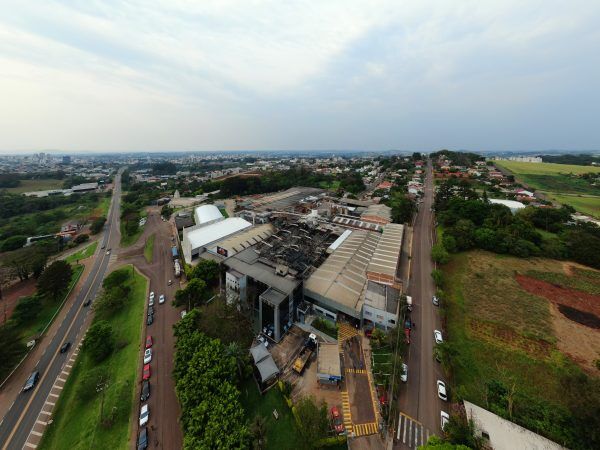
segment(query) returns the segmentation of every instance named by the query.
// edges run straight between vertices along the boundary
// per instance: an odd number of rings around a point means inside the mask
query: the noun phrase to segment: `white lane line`
[[[38,448],[37,447],[37,445],[27,442],[23,445],[34,449]]]
[[[33,430],[32,429],[31,434],[38,436],[42,436],[44,434],[37,431]]]
[[[65,387],[63,386],[59,386],[55,384],[53,387],[54,388],[61,390]]]
[[[396,439],[399,440],[400,438],[401,429],[402,421],[402,416],[400,413],[399,416],[398,425]]]
[[[67,375],[67,377],[70,373],[66,371],[63,370],[61,373]]]
[[[59,377],[58,376],[57,381],[66,382],[66,379],[64,379]]]
[[[57,398],[60,396],[58,394],[50,393],[49,392],[49,396],[51,396]]]
[[[41,409],[40,414],[51,415],[52,413],[53,412],[45,411],[46,410],[42,410]]]
[[[49,423],[40,420],[36,420],[36,423],[39,424],[44,425],[42,426],[47,426],[48,424]]]
[[[404,426],[404,430],[402,442],[405,443],[406,441],[406,437],[407,427],[408,423],[407,425],[408,418],[407,420],[406,418]]]
[[[72,365],[70,364],[65,364],[65,367],[72,368]]]
[[[48,401],[46,401],[45,404],[47,404],[51,406],[55,406],[55,403]]]

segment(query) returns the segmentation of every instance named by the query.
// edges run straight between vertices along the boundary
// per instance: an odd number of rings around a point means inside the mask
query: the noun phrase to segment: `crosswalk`
[[[409,416],[401,412],[399,416],[398,426],[396,436],[396,440],[403,443],[405,445],[410,448],[416,448],[425,444],[429,438],[430,434],[429,430],[425,428],[422,424]]]
[[[353,434],[353,425],[351,415],[350,404],[349,399],[349,395],[347,391],[341,391],[342,401],[342,406],[344,425],[346,430],[348,434]]]
[[[354,369],[346,368],[345,371],[346,373],[363,374],[367,374],[367,370],[365,369]]]
[[[369,422],[371,423],[358,424],[354,424],[353,427],[354,435],[357,437],[375,434],[378,433],[378,424],[375,422]]]
[[[338,342],[339,352],[343,354],[343,345],[345,341],[359,334],[358,330],[346,323],[343,322],[339,324],[338,335]]]

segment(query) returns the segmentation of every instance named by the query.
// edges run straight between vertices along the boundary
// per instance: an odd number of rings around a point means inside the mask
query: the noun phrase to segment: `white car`
[[[432,298],[432,302],[434,306],[439,306],[439,301],[438,297],[434,295]]]
[[[449,414],[443,411],[440,412],[441,422],[441,428],[443,432],[444,428],[448,422],[450,417],[449,418]]]
[[[141,408],[139,420],[139,426],[142,427],[146,425],[148,421],[149,417],[149,409],[148,404],[144,404]]]
[[[148,364],[151,362],[152,358],[152,350],[153,349],[149,348],[145,350],[144,355],[144,364]]]
[[[180,314],[182,319],[186,316],[187,312],[186,310],[182,310]]]
[[[446,386],[444,382],[440,380],[437,380],[437,383],[438,397],[444,401],[448,401]]]
[[[164,294],[161,294],[159,297],[159,304],[163,304],[165,302],[165,298]]]
[[[151,297],[149,300],[149,306],[154,306],[154,297]]]
[[[401,381],[406,383],[407,381],[408,371],[408,367],[404,362],[402,365],[402,373],[400,377]]]
[[[438,330],[434,330],[434,337],[436,344],[442,344],[443,342],[442,333]]]

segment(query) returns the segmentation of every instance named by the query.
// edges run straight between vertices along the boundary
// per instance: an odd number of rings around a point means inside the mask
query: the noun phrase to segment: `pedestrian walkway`
[[[378,433],[378,426],[376,422],[371,422],[369,423],[359,424],[355,424],[353,425],[354,431],[355,436],[357,437],[375,434]]]
[[[400,411],[396,436],[396,440],[409,448],[416,448],[425,444],[430,436],[430,431],[423,426],[420,422],[405,414]]]

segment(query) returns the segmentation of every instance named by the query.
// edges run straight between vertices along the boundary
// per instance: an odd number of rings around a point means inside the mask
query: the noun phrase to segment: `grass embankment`
[[[148,263],[152,263],[155,237],[155,235],[153,234],[147,238],[145,243],[144,250],[144,254],[145,258]]]
[[[23,180],[20,180],[20,184],[18,187],[10,188],[5,189],[11,193],[18,194],[28,192],[47,190],[62,189],[63,187],[64,180],[58,179],[27,179]]]
[[[73,288],[78,281],[84,269],[84,265],[78,265],[72,264],[73,274],[68,289],[63,298],[55,302],[49,302],[45,300],[41,300],[39,311],[34,320],[24,325],[20,333],[24,341],[27,341],[41,333],[49,324],[55,315],[59,312],[64,300],[70,293]]]
[[[72,264],[78,261],[89,257],[93,255],[97,249],[98,241],[95,242],[65,258],[65,261]]]
[[[266,419],[267,425],[267,435],[265,449],[280,450],[303,448],[301,437],[297,429],[297,425],[293,416],[291,410],[285,401],[282,394],[277,387],[271,389],[265,395],[261,396],[259,391],[253,378],[249,378],[241,387],[241,391],[240,400],[243,406],[247,418],[250,423],[256,415],[261,415]],[[275,419],[273,415],[273,410],[277,410],[279,418]]]
[[[600,190],[597,186],[593,186],[590,181],[583,179],[579,174],[592,173],[600,174],[600,167],[556,164],[546,163],[530,163],[511,161],[497,161],[498,166],[511,171],[515,176],[516,180],[525,184],[531,188],[540,191],[552,200],[560,203],[567,204],[584,213],[600,217]]]
[[[598,274],[574,271],[576,278],[565,275],[562,262],[544,259],[522,259],[478,251],[455,254],[450,263],[444,267],[446,301],[447,340],[449,344],[454,382],[453,399],[463,398],[507,417],[562,444],[573,445],[572,435],[576,433],[565,417],[569,417],[572,405],[578,401],[579,394],[566,392],[562,380],[567,380],[569,376],[583,376],[583,371],[558,349],[549,300],[523,290],[515,278],[516,273],[556,280],[566,278],[571,285],[580,289],[593,281]],[[504,406],[512,391],[513,417]]]
[[[116,345],[112,354],[100,363],[96,363],[84,350],[80,353],[56,406],[52,425],[48,426],[42,442],[38,448],[49,449],[84,449],[97,448],[128,449],[132,422],[136,419],[132,411],[132,406],[137,403],[134,398],[136,385],[141,378],[138,372],[139,354],[147,284],[145,277],[135,272],[134,278],[130,276],[128,283],[132,289],[123,307],[108,320],[112,327]],[[108,386],[104,392],[104,418],[108,417],[115,411],[112,425],[101,424],[100,417],[101,394],[92,393],[86,401],[81,394],[85,385],[85,375],[93,370],[103,372],[108,380]],[[120,269],[132,273],[131,265]]]
[[[125,229],[124,222],[120,221],[120,228],[121,235],[120,246],[123,247],[128,247],[136,243],[139,238],[143,232],[144,227],[138,227],[135,233],[131,234],[127,234]]]
[[[97,208],[94,210],[93,215],[99,217],[107,217],[111,201],[112,196],[108,196],[108,197],[103,198]]]

